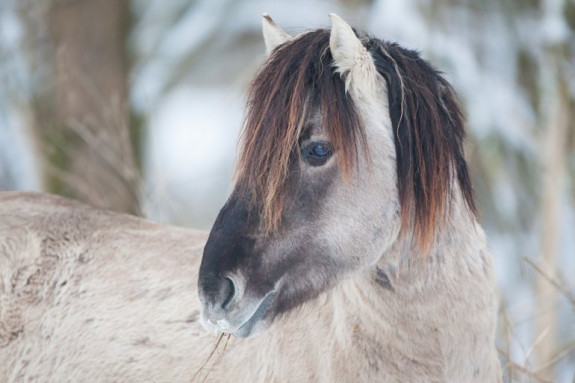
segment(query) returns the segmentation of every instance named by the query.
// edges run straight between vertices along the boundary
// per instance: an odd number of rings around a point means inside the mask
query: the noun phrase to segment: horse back
[[[154,223],[143,219],[95,208],[62,198],[43,194],[22,192],[0,192],[0,381],[85,381],[89,376],[91,381],[136,381],[140,378],[163,381],[168,377],[173,381],[189,379],[196,365],[190,355],[203,355],[202,338],[208,337],[198,325],[199,305],[196,286],[197,273],[206,233]]]

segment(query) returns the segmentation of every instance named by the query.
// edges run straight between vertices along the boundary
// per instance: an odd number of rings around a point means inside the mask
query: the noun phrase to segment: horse
[[[38,381],[165,382],[211,381],[216,382],[499,382],[503,379],[495,345],[496,293],[492,261],[477,214],[463,149],[465,134],[464,122],[454,91],[445,78],[416,52],[365,34],[332,13],[330,29],[316,29],[291,37],[264,13],[263,32],[268,56],[249,87],[247,107],[234,185],[209,234],[99,209],[56,196],[25,192],[0,193],[0,380],[4,382]]]

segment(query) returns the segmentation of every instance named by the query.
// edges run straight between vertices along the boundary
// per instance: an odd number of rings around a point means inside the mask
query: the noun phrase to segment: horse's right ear
[[[342,19],[338,16],[332,13],[330,17],[332,24],[330,35],[330,48],[336,70],[345,81],[345,87],[346,91],[352,91],[367,94],[373,94],[376,90],[376,83],[377,71],[372,57],[360,41],[351,27]]]
[[[273,20],[268,14],[264,13],[262,16],[262,24],[263,34],[265,42],[266,47],[266,51],[268,54],[275,48],[279,45],[285,42],[291,38],[291,36],[282,30]]]

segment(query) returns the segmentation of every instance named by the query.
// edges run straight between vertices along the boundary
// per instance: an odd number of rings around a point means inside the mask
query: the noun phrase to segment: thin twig
[[[505,333],[505,339],[506,355],[511,355],[511,338],[513,334],[511,323],[509,318],[507,312],[504,300],[500,294],[500,302],[501,302],[499,310],[499,317],[502,318],[502,321],[505,327],[504,329]],[[509,368],[509,357],[507,360],[503,369],[504,372],[507,371],[509,382],[513,382],[513,369]]]
[[[539,371],[555,364],[560,360],[565,357],[570,353],[575,350],[575,341],[570,344],[565,345],[563,348],[556,352],[556,354],[546,363],[542,366],[541,366],[535,371]]]
[[[530,348],[528,349],[526,354],[525,357],[525,362],[526,364],[531,355],[549,332],[549,327],[546,327],[537,337]]]
[[[546,383],[553,383],[553,382],[542,378],[538,376],[535,372],[531,371],[517,363],[511,360],[509,355],[503,350],[501,348],[497,347],[498,352],[503,355],[507,358],[509,367],[517,370],[535,379],[539,382]]]
[[[550,283],[569,300],[575,309],[575,297],[572,293],[567,290],[559,283],[555,279],[551,277],[546,273],[529,258],[527,257],[522,257],[526,262],[538,272]]]

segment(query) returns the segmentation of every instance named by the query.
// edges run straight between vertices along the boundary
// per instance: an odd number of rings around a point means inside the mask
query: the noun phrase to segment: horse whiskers
[[[224,347],[222,351],[222,355],[223,353],[223,351],[224,353],[227,347],[227,345],[231,336],[231,334],[228,334],[228,335],[225,342]]]
[[[222,350],[218,359],[213,363],[212,367],[213,367],[220,363],[224,355],[224,353],[227,347],[227,345],[231,336],[231,333],[228,333]],[[212,355],[213,355],[219,344],[221,340],[225,334],[223,332],[222,334],[218,340],[214,350],[212,351]],[[208,373],[207,373],[202,381],[202,383],[204,383],[207,379],[212,369],[208,369]]]
[[[205,368],[218,348],[221,341],[226,333],[221,333],[216,342],[210,353],[206,359],[200,367],[195,373],[192,377],[190,381],[193,382],[198,378],[201,371],[206,370],[208,371],[202,380],[202,382],[205,382],[211,371],[211,369]],[[225,350],[231,334],[228,334],[224,347],[222,351],[222,357]],[[214,365],[221,360],[221,356],[214,364]]]

